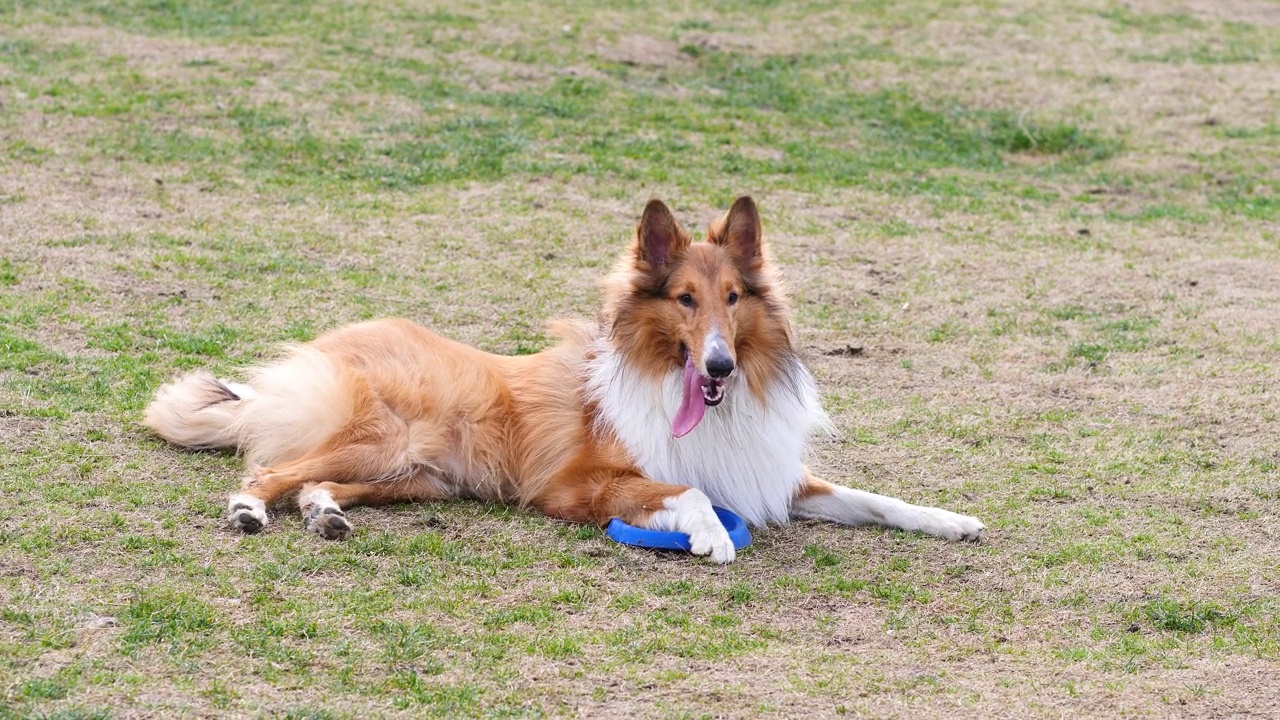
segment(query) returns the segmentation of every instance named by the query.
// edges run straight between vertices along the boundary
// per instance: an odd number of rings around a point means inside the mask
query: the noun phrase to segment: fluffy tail
[[[236,449],[239,445],[240,417],[248,401],[256,394],[251,387],[222,381],[205,371],[196,371],[162,386],[153,401],[145,411],[143,423],[166,440],[176,445],[192,449]]]
[[[355,400],[352,381],[339,365],[311,347],[294,347],[283,360],[255,370],[248,386],[222,381],[205,371],[197,371],[161,387],[144,416],[144,424],[171,443],[191,449],[236,449],[244,453],[249,464],[266,466],[300,457],[343,427],[353,415]]]

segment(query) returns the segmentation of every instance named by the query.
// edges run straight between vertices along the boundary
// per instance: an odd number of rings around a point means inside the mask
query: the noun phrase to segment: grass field
[[[902,0],[571,3],[227,0],[0,0],[0,718],[519,716],[1277,717],[1280,689],[1280,6],[1273,0]],[[139,428],[139,413],[156,387],[179,370],[205,366],[230,375],[275,347],[357,319],[400,314],[497,353],[541,349],[546,318],[590,314],[598,277],[628,240],[645,200],[662,196],[685,222],[701,229],[739,193],[754,194],[795,298],[798,334],[839,434],[814,448],[812,466],[837,482],[980,516],[989,527],[982,545],[955,545],[908,534],[807,524],[763,531],[731,567],[614,546],[598,531],[475,502],[354,510],[354,539],[328,544],[286,512],[261,536],[238,537],[223,523],[223,502],[240,478],[236,457],[175,452]]]

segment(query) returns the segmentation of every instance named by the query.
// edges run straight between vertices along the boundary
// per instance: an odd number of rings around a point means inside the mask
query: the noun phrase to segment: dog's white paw
[[[712,561],[721,564],[731,563],[737,554],[727,531],[718,518],[708,497],[699,490],[691,488],[664,500],[664,510],[653,513],[648,524],[649,529],[683,532],[690,537],[690,552],[699,556],[709,556]]]
[[[923,519],[919,528],[921,532],[951,541],[960,541],[977,542],[981,539],[985,526],[981,521],[974,517],[935,508],[930,508],[928,513]]]
[[[337,504],[330,493],[324,489],[316,488],[300,498],[300,504],[304,517],[304,521],[307,528],[321,537],[330,540],[345,540],[352,534],[352,527],[345,514]]]
[[[233,528],[247,534],[252,534],[261,531],[269,523],[265,505],[261,499],[245,494],[235,494],[228,500],[228,520]]]
[[[727,564],[734,561],[736,554],[734,545],[728,533],[717,520],[714,525],[699,529],[688,533],[690,538],[690,552],[695,555],[702,556],[709,556],[712,561],[718,564]]]
[[[323,507],[305,516],[304,521],[307,528],[321,537],[328,540],[344,540],[348,538],[352,531],[351,525],[343,511],[336,507]]]

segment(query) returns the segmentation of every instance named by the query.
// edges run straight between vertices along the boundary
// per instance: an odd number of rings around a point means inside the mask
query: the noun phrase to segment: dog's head
[[[747,389],[763,400],[766,389],[793,353],[785,302],[766,257],[760,218],[754,200],[745,196],[738,199],[724,217],[710,225],[705,243],[693,243],[664,203],[652,199],[643,212],[632,248],[606,285],[606,311],[614,344],[633,365],[656,376],[682,371],[684,398],[672,428],[677,437],[691,431],[709,407],[719,405],[729,393]]]

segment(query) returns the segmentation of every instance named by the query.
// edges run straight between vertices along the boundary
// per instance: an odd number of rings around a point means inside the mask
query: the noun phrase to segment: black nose
[[[708,374],[713,378],[720,379],[729,376],[734,370],[734,362],[727,355],[709,357],[706,361],[706,366]]]

